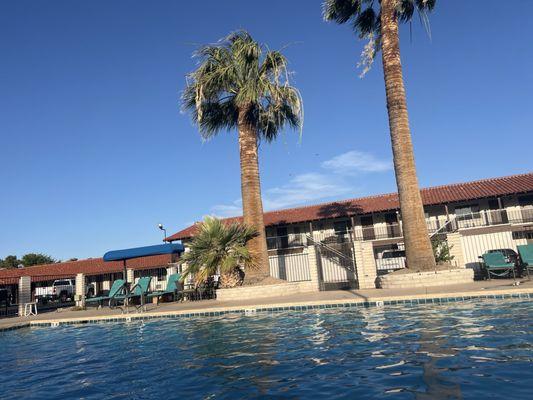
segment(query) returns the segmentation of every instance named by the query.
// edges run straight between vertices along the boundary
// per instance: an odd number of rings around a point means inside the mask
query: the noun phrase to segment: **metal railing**
[[[513,209],[480,210],[482,211],[456,215],[455,221],[457,229],[461,229],[477,227],[501,225],[504,224],[512,224],[533,223],[533,208],[525,207],[526,208]]]
[[[307,242],[306,239],[305,234],[291,234],[289,235],[283,236],[267,237],[267,249],[272,250],[292,248],[299,248],[307,246]]]
[[[340,232],[324,232],[316,231],[312,233],[311,237],[307,234],[291,234],[284,236],[267,237],[267,250],[289,249],[307,247],[311,238],[325,245],[345,243],[357,240],[363,241],[368,240],[392,239],[404,237],[401,223],[378,223],[367,226],[357,226],[352,229]],[[436,219],[426,219],[427,232],[432,236],[439,234],[451,233],[460,229],[507,224],[533,223],[533,208],[526,207],[518,209],[511,209],[483,210],[478,212],[451,216],[450,220]]]
[[[269,256],[270,272],[271,276],[290,282],[307,281],[311,280],[308,258],[308,253],[299,253],[295,254],[290,254]]]

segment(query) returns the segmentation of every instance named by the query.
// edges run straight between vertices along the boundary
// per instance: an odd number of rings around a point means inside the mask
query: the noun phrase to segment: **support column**
[[[376,288],[376,284],[377,272],[372,242],[366,241],[357,241],[353,243],[355,256],[358,285],[359,289],[372,289]]]
[[[134,270],[132,269],[127,269],[126,272],[126,280],[129,284],[130,282],[130,288],[134,281]]]
[[[24,304],[28,303],[32,301],[31,290],[31,276],[23,276],[19,278],[18,291],[18,315],[23,317],[24,313]]]
[[[316,291],[320,291],[322,286],[322,279],[318,261],[317,256],[317,248],[313,245],[308,245],[307,249],[308,253],[308,261],[311,280],[312,284]]]
[[[85,274],[81,273],[76,274],[75,285],[75,296],[76,306],[78,307],[85,308],[86,292],[86,285]]]
[[[465,268],[465,260],[461,238],[461,233],[457,232],[447,234],[447,242],[450,249],[450,254],[454,257],[450,264],[458,268]]]

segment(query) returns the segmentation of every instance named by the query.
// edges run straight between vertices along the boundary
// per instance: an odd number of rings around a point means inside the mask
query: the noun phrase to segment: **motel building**
[[[320,290],[354,288],[376,288],[377,277],[405,267],[402,223],[397,193],[392,193],[269,212],[264,213],[271,275],[290,282],[315,282]],[[516,245],[533,243],[533,173],[517,175],[421,189],[428,231],[431,237],[447,241],[453,258],[452,265],[473,269],[476,277],[481,278],[481,265],[479,257],[490,249],[508,249],[517,250]],[[187,244],[194,235],[197,227],[193,225],[169,237],[168,241],[181,240],[187,252]],[[226,218],[227,222],[242,221],[242,217]]]
[[[355,288],[363,289],[376,287],[378,277],[405,267],[402,223],[397,194],[392,193],[269,212],[264,213],[271,275],[291,283],[286,290],[293,292]],[[476,276],[480,278],[481,265],[479,257],[488,250],[501,249],[516,249],[517,245],[533,243],[533,173],[421,189],[429,235],[448,242],[455,266],[474,270]],[[115,279],[124,279],[122,262],[105,262],[101,257],[16,269],[0,270],[0,289],[7,289],[12,304],[19,304],[10,312],[22,314],[22,304],[33,301],[41,288],[50,287],[56,280],[71,279],[75,282],[75,297],[106,294]],[[161,290],[166,287],[167,277],[176,272],[181,272],[184,266],[178,264],[178,254],[136,258],[128,261],[126,275],[127,282],[134,283],[141,277],[152,276],[150,290]],[[197,228],[193,225],[167,238],[169,242],[181,241],[186,249]],[[251,296],[267,297],[268,289],[263,296],[256,286]],[[216,293],[218,299],[231,299],[220,290]],[[228,222],[241,221],[241,217],[226,218]],[[0,316],[5,312],[0,306]]]

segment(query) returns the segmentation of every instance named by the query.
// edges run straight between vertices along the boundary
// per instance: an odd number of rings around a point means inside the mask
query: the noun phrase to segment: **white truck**
[[[65,302],[70,299],[73,300],[76,291],[74,279],[60,279],[53,282],[52,286],[42,287],[36,287],[35,292],[35,296],[37,300],[42,302],[46,302],[50,300],[58,300],[61,302]],[[90,297],[94,296],[95,292],[95,288],[94,284],[89,284],[87,287],[86,297]]]

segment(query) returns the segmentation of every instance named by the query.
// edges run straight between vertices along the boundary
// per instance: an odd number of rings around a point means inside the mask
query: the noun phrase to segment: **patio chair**
[[[168,278],[166,289],[163,291],[155,291],[147,294],[146,297],[150,299],[156,298],[158,305],[160,298],[166,295],[173,295],[173,301],[175,301],[178,294],[179,294],[178,283],[180,279],[180,274],[176,273],[175,274],[171,274]]]
[[[512,271],[513,278],[516,278],[515,271],[515,264],[508,262],[507,263],[502,253],[496,252],[492,253],[486,253],[481,256],[484,262],[484,266],[487,278],[490,280],[491,279],[491,275],[499,277],[503,277],[509,275]]]
[[[124,292],[125,286],[125,281],[122,279],[118,279],[114,281],[112,286],[107,296],[99,296],[86,299],[85,304],[98,303],[98,309],[102,307],[104,301],[109,301]]]
[[[111,308],[120,304],[121,303],[125,305],[125,306],[129,306],[130,300],[138,298],[140,299],[140,304],[137,308],[143,308],[145,303],[144,301],[148,293],[150,288],[150,284],[152,277],[142,277],[131,287],[130,291],[126,294],[119,294],[111,298],[109,303]]]
[[[526,245],[518,245],[517,248],[520,255],[521,261],[521,265],[522,269],[525,269],[527,273],[528,279],[530,279],[530,275],[529,270],[533,270],[533,244],[528,244]]]

